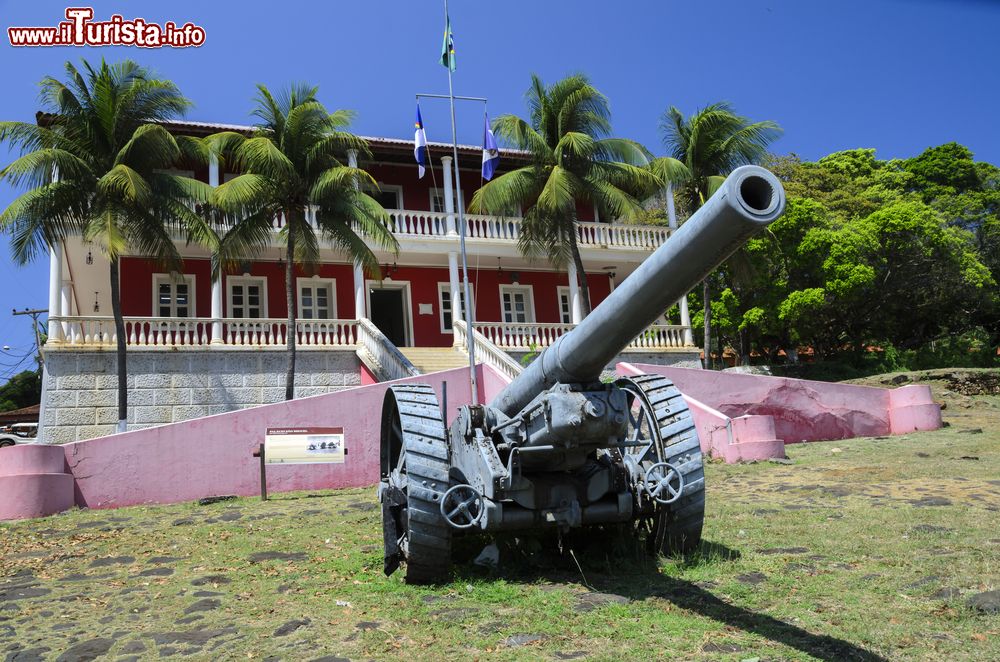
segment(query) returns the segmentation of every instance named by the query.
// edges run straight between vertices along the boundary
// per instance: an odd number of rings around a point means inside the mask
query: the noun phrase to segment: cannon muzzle
[[[733,171],[713,196],[573,330],[559,338],[493,400],[491,406],[512,417],[536,396],[556,383],[584,383],[596,381],[605,367],[638,335],[663,315],[665,311],[719,266],[751,237],[781,215],[785,206],[784,190],[779,180],[767,170],[756,166],[743,166]]]

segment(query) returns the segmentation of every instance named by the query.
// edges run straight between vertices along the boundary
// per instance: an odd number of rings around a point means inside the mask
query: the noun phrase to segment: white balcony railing
[[[178,348],[208,346],[213,344],[213,326],[218,324],[221,336],[215,344],[252,347],[286,347],[287,341],[288,319],[192,318],[124,317],[126,344],[134,348]],[[117,345],[114,317],[78,317],[60,316],[52,318],[62,332],[62,339],[49,339],[54,345],[72,347],[96,347]],[[298,347],[351,348],[357,345],[357,320],[298,320],[296,326],[296,340]]]
[[[557,338],[575,328],[573,324],[539,323],[475,322],[475,329],[496,346],[506,350],[529,351],[550,346]],[[655,350],[685,347],[684,336],[688,327],[677,325],[652,325],[628,345],[628,349],[644,349]]]
[[[358,355],[373,372],[380,381],[392,380],[419,375],[419,371],[379,329],[369,319],[360,319],[358,323]]]
[[[656,249],[668,239],[671,230],[665,227],[581,222],[577,224],[579,245],[591,247],[608,247],[647,250]],[[388,210],[392,220],[394,233],[398,236],[415,237],[443,237],[447,235],[447,213],[404,210]],[[468,214],[465,217],[467,229],[466,239],[484,240],[517,241],[520,235],[521,219],[517,217],[508,217]]]
[[[490,365],[512,379],[523,371],[523,367],[501,348],[477,331],[474,331],[476,361]],[[461,349],[467,353],[467,337],[466,332],[467,326],[463,320],[453,320],[454,346]]]
[[[128,347],[147,349],[222,346],[257,348],[284,348],[287,343],[287,319],[124,317],[125,335]],[[298,320],[296,324],[297,348],[363,348],[381,365],[398,377],[410,374],[407,360],[392,346],[369,320]],[[476,337],[502,350],[529,351],[548,347],[559,337],[573,329],[574,324],[534,323],[475,322]],[[53,316],[62,338],[50,337],[46,347],[88,348],[113,347],[117,341],[114,319],[110,317]],[[651,325],[628,345],[629,349],[658,350],[685,347],[684,338],[687,327],[676,325]],[[456,344],[464,346],[465,324],[456,324]],[[219,336],[213,343],[213,332],[217,324]]]

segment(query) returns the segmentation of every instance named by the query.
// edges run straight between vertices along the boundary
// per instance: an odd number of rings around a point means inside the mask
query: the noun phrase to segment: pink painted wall
[[[940,407],[933,402],[929,387],[922,385],[913,385],[893,390],[855,385],[682,368],[645,364],[634,364],[638,370],[662,375],[672,380],[682,392],[732,418],[749,414],[773,417],[776,436],[787,443],[904,433],[941,427]]]
[[[65,457],[60,447],[36,444],[7,447],[0,449],[0,520],[40,517],[62,511],[74,504],[73,478],[67,471]]]
[[[265,428],[311,425],[344,427],[348,455],[344,464],[281,466],[268,467],[268,489],[272,492],[366,486],[379,481],[379,440],[382,400],[389,383],[378,383],[337,392],[64,445],[66,463],[75,478],[75,504],[95,508],[109,508],[148,503],[173,503],[215,495],[250,495],[259,494],[259,461],[251,455],[262,441]],[[400,380],[391,383],[429,383],[440,396],[442,380],[447,383],[449,419],[453,419],[458,406],[469,403],[468,369],[462,368]],[[492,397],[495,382],[491,368],[479,366],[478,374],[486,396]],[[0,500],[7,498],[0,484]]]
[[[728,463],[756,461],[786,457],[784,440],[776,438],[773,417],[764,415],[748,415],[731,418],[686,393],[682,393],[698,433],[701,450],[704,455],[721,459]],[[616,372],[623,377],[650,373],[646,365],[640,366],[625,362],[617,363]]]

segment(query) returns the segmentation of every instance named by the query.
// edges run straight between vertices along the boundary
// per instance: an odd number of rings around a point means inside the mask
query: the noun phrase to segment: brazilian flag
[[[441,65],[449,69],[453,72],[456,70],[455,50],[453,36],[450,25],[450,17],[446,17],[446,26],[444,35],[440,60]]]

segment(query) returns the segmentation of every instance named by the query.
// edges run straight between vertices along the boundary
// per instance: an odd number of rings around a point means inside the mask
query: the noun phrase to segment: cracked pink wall
[[[769,416],[773,418],[776,437],[788,443],[902,433],[941,428],[940,407],[933,402],[929,388],[925,385],[911,385],[896,389],[885,389],[856,385],[681,368],[636,363],[636,370],[663,375],[672,380],[682,392],[732,418],[747,415]]]

